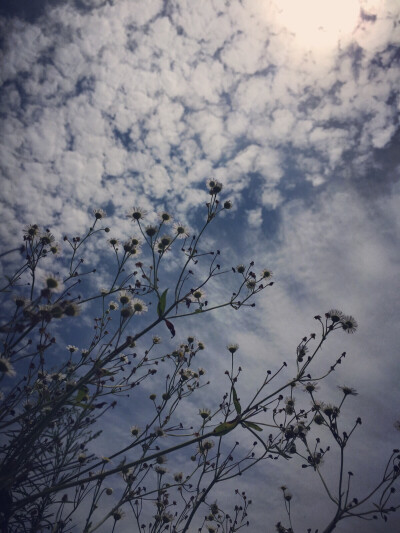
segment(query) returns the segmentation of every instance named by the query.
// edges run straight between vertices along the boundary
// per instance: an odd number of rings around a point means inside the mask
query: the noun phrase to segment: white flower
[[[146,216],[147,212],[146,210],[140,207],[133,207],[127,216],[130,218],[131,218],[136,221],[138,221]]]
[[[205,298],[205,293],[203,289],[199,288],[193,291],[191,295],[191,300],[194,301],[199,301]]]
[[[141,300],[137,298],[134,298],[130,304],[133,309],[135,313],[139,315],[144,313],[147,312],[148,308],[146,304]]]
[[[71,354],[75,352],[76,351],[78,351],[78,347],[77,347],[73,345],[67,345],[66,348]]]
[[[177,222],[177,223],[174,224],[173,229],[176,234],[178,239],[183,239],[189,237],[189,231],[187,227],[183,224]]]

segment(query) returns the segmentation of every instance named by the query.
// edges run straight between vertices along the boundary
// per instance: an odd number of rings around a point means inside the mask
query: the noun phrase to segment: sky
[[[228,342],[239,342],[238,362],[245,368],[241,395],[249,395],[261,373],[285,359],[293,363],[298,342],[317,327],[312,317],[336,307],[355,317],[360,327],[355,335],[338,334],[320,356],[332,362],[344,350],[349,354],[326,387],[326,394],[337,395],[336,384],[355,387],[360,395],[349,399],[349,417],[364,419],[352,446],[352,469],[358,470],[360,487],[376,480],[391,449],[399,445],[400,436],[392,424],[400,417],[398,334],[400,242],[400,147],[399,112],[400,4],[395,0],[298,1],[290,0],[145,0],[92,0],[46,1],[3,0],[0,9],[0,104],[1,248],[13,247],[24,224],[35,223],[50,228],[60,241],[67,228],[70,235],[90,225],[93,208],[103,208],[108,214],[107,223],[119,237],[127,237],[133,229],[125,213],[136,204],[150,211],[170,210],[176,218],[196,229],[208,197],[204,184],[210,176],[222,181],[224,197],[232,199],[233,209],[218,221],[216,230],[206,235],[207,245],[219,247],[228,266],[253,260],[258,268],[271,267],[276,284],[258,297],[256,309],[220,314],[190,323],[209,348],[203,359],[215,388],[223,377],[224,362],[220,353]],[[320,486],[299,468],[267,464],[243,482],[253,501],[250,532],[283,518],[278,487],[285,482],[294,494],[292,508],[299,531],[320,526],[331,508],[320,500]],[[384,531],[381,525],[350,522],[339,525],[338,531]],[[319,511],[306,510],[317,497]],[[400,524],[400,516],[390,518],[393,529]],[[104,267],[98,284],[110,275]],[[99,259],[92,247],[90,259],[94,262]],[[8,255],[2,272],[10,268]]]

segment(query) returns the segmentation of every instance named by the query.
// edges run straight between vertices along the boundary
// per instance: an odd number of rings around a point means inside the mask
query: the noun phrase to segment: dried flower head
[[[157,233],[158,230],[156,226],[151,225],[147,225],[149,226],[146,226],[145,231],[146,235],[147,235],[150,237],[154,237]]]
[[[213,178],[207,180],[207,186],[209,189],[209,193],[213,195],[215,195],[222,191],[223,186],[222,183],[217,180]]]

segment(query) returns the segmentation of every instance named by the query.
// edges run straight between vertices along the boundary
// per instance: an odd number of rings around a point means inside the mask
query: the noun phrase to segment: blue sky
[[[256,308],[241,314],[216,315],[191,325],[210,348],[204,359],[216,388],[224,367],[218,354],[228,341],[240,343],[240,363],[249,373],[243,380],[243,397],[250,392],[263,368],[293,358],[299,340],[315,328],[313,316],[335,307],[355,316],[360,326],[356,335],[338,336],[322,354],[329,360],[345,350],[350,354],[327,386],[326,394],[335,395],[335,385],[348,384],[360,392],[348,408],[352,417],[362,416],[364,422],[353,442],[354,469],[359,468],[360,485],[374,482],[386,456],[400,439],[392,425],[399,417],[398,309],[400,248],[399,129],[399,80],[400,6],[396,0],[358,0],[320,20],[315,4],[308,2],[295,18],[287,0],[205,0],[200,2],[148,0],[79,0],[62,2],[5,2],[0,10],[1,57],[1,213],[0,240],[4,249],[25,224],[34,223],[50,227],[59,239],[90,225],[92,207],[103,207],[109,214],[107,221],[117,236],[128,237],[133,229],[124,214],[135,204],[156,212],[167,207],[177,219],[197,228],[207,196],[203,182],[212,175],[223,182],[225,196],[233,200],[234,207],[207,237],[210,247],[217,243],[228,265],[253,260],[260,269],[267,265],[274,271],[276,284],[258,299]],[[284,515],[276,508],[279,484],[286,483],[301,503],[294,515],[303,531],[312,522],[303,505],[320,494],[302,470],[266,464],[265,469],[244,481],[254,502],[251,532],[265,523],[265,499],[273,503],[269,512],[272,525]],[[363,525],[363,532],[381,531],[378,525]],[[108,271],[100,270],[98,286],[107,281]],[[322,505],[314,527],[330,509]],[[354,531],[355,524],[342,524],[340,531]],[[97,262],[96,249],[91,247],[89,261]]]

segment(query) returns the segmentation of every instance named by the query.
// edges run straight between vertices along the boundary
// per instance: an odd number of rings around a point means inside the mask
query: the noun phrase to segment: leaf
[[[226,422],[222,423],[214,429],[214,433],[217,435],[221,436],[226,434],[233,430],[238,424],[239,420],[235,420],[232,422]]]
[[[166,301],[168,289],[168,287],[162,294],[159,300],[157,307],[157,312],[159,317],[161,317],[164,313],[166,306]]]
[[[242,424],[246,427],[253,429],[260,432],[263,431],[261,427],[256,424],[252,422],[244,421]]]
[[[236,411],[239,414],[241,414],[241,406],[239,401],[237,395],[235,388],[233,386],[232,390],[233,396],[233,400]]]
[[[89,388],[85,385],[82,385],[82,386],[78,391],[77,395],[75,399],[75,403],[78,405],[83,401],[87,401],[88,397]]]
[[[168,328],[171,333],[172,337],[171,337],[172,339],[175,335],[176,334],[174,326],[169,320],[165,319],[164,320]]]

